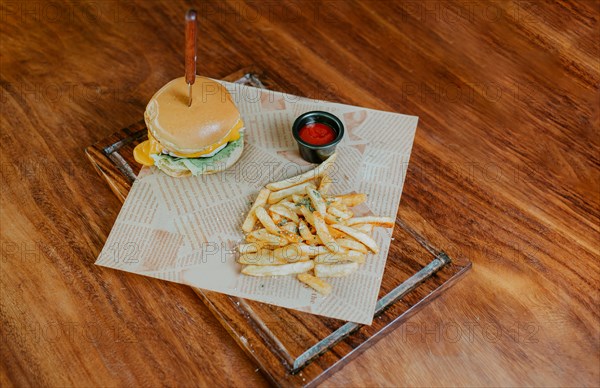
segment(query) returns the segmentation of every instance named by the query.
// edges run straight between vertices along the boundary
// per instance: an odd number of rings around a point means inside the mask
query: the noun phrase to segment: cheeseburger
[[[171,81],[161,88],[151,99],[146,108],[144,117],[148,132],[148,139],[134,148],[134,158],[138,163],[148,166],[155,166],[170,176],[177,177],[213,173],[227,169],[239,159],[243,150],[243,137],[244,125],[239,112],[226,88],[218,82],[204,77],[196,77],[195,83],[191,85],[194,98],[191,106],[188,106],[188,84],[183,76]]]

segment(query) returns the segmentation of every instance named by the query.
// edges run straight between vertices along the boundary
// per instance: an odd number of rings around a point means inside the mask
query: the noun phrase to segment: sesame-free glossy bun
[[[147,127],[156,140],[171,151],[183,154],[191,154],[204,151],[227,136],[240,119],[240,113],[234,104],[228,91],[223,85],[209,78],[197,76],[195,82],[192,86],[192,105],[188,108],[188,87],[184,77],[174,79],[161,88],[151,99],[146,108],[144,116]]]

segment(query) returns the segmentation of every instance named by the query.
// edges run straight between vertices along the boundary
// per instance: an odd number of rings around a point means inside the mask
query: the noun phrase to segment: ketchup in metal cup
[[[335,151],[337,145],[342,139],[344,135],[344,126],[340,119],[331,113],[323,111],[310,111],[302,114],[296,118],[292,126],[292,134],[298,145],[298,149],[301,157],[305,160],[311,163],[321,163],[330,157]]]
[[[331,127],[327,125],[322,123],[314,122],[306,125],[301,128],[298,133],[299,137],[304,141],[310,144],[317,145],[324,145],[332,142],[336,138],[337,134]]]

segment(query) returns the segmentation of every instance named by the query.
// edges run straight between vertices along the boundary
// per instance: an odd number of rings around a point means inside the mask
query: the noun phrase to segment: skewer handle
[[[195,10],[192,9],[187,12],[185,18],[185,75],[186,83],[191,85],[194,84],[196,75],[197,38],[197,14]]]

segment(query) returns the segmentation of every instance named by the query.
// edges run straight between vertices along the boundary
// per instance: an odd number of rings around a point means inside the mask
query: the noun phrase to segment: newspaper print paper
[[[223,82],[231,94],[245,122],[245,143],[243,156],[233,167],[221,173],[187,178],[172,178],[151,167],[142,169],[131,189],[96,264],[103,266],[189,285],[193,287],[214,291],[339,319],[366,324],[371,324],[391,239],[391,229],[376,228],[373,235],[380,248],[378,255],[369,254],[365,265],[349,277],[328,279],[334,288],[331,295],[324,297],[297,281],[295,276],[277,277],[251,277],[240,274],[241,265],[237,264],[235,248],[243,239],[241,225],[259,189],[270,182],[296,175],[315,167],[301,159],[291,132],[292,122],[302,113],[313,110],[328,111],[338,116],[345,125],[345,136],[337,148],[338,157],[331,174],[334,182],[331,194],[360,192],[369,194],[366,206],[360,206],[359,213],[396,217],[418,119],[417,117],[309,99],[237,84]]]

